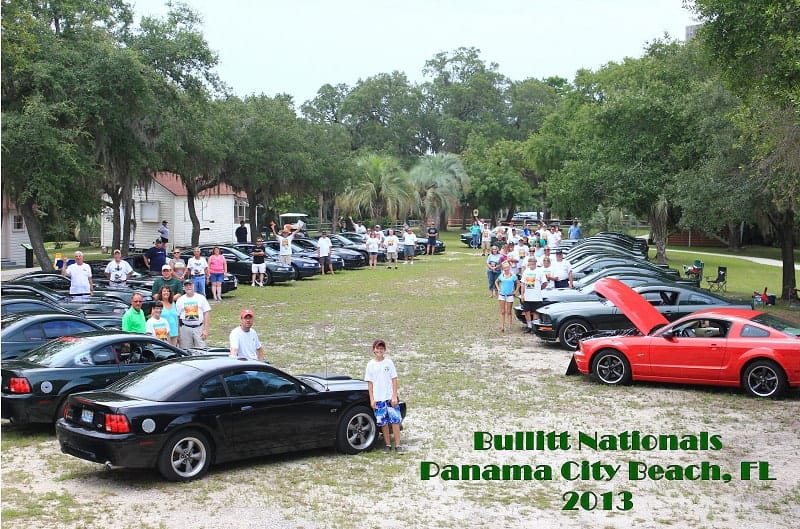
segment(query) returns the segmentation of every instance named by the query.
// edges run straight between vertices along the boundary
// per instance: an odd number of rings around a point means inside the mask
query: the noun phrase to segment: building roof
[[[175,196],[187,196],[188,192],[179,175],[171,172],[162,171],[154,174],[154,180]],[[228,184],[222,183],[210,189],[200,192],[200,196],[217,195],[230,195],[245,199],[247,195],[243,192],[237,192]]]

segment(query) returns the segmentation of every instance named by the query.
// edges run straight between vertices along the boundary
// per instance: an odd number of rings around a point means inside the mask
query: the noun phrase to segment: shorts
[[[378,254],[378,252],[375,252],[371,251],[369,252],[368,252],[370,256],[377,256]]]
[[[437,238],[435,237],[429,237],[427,240],[427,245],[431,246],[435,246],[436,244]]]
[[[535,312],[544,305],[544,301],[523,301],[522,304],[523,312]]]
[[[514,295],[504,295],[500,294],[499,296],[498,294],[498,300],[501,301],[505,301],[510,303],[514,302]]]
[[[254,274],[258,273],[262,274],[266,272],[266,263],[261,263],[259,264],[252,264],[251,267],[251,272]]]
[[[218,282],[216,283],[220,283],[224,281],[224,273],[211,273],[210,276],[210,281],[213,283]]]
[[[491,241],[490,239],[483,239],[481,243],[481,248],[487,250],[489,250]]]
[[[402,420],[401,412],[399,407],[392,407],[390,399],[386,401],[381,401],[377,402],[377,408],[373,410],[376,420],[377,427],[385,426],[389,424],[400,424]]]
[[[330,256],[320,256],[319,259],[320,267],[324,270],[329,267],[331,263],[330,258]]]
[[[279,262],[284,265],[291,266],[292,262],[292,256],[290,255],[279,255]]]
[[[415,246],[413,245],[404,245],[404,253],[405,257],[414,257],[415,253]]]
[[[387,252],[387,260],[390,261],[397,261],[398,255],[398,253],[396,252]]]
[[[568,288],[569,286],[569,281],[568,279],[565,279],[561,280],[555,280],[554,283],[555,288]]]

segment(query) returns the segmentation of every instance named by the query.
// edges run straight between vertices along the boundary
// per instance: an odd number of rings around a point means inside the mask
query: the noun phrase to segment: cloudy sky
[[[557,75],[572,80],[578,68],[596,69],[607,62],[640,56],[647,42],[668,35],[683,40],[686,26],[695,22],[680,0],[274,0],[184,0],[203,17],[203,32],[212,49],[219,53],[218,73],[237,95],[291,93],[298,106],[313,97],[323,83],[353,85],[360,79],[397,70],[405,73],[412,82],[423,82],[423,64],[441,51],[450,52],[462,46],[479,48],[483,61],[498,63],[500,72],[513,80]],[[166,14],[165,0],[132,0],[137,17]]]

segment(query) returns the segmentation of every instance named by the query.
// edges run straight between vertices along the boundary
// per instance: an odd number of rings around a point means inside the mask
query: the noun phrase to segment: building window
[[[13,225],[12,230],[15,231],[23,231],[24,229],[24,223],[22,215],[16,214],[14,215],[13,216]]]
[[[140,217],[141,221],[146,222],[160,222],[159,211],[159,202],[155,201],[142,201],[140,203],[141,213]]]
[[[234,221],[237,223],[241,221],[249,221],[249,207],[247,202],[242,200],[235,200],[234,205]]]

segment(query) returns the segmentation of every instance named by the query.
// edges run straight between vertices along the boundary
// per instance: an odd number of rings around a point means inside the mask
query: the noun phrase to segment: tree
[[[796,284],[794,265],[794,244],[800,200],[798,190],[800,179],[800,151],[797,147],[800,134],[800,60],[800,10],[796,0],[754,0],[746,3],[733,0],[695,0],[692,4],[703,25],[698,35],[701,42],[721,68],[727,82],[733,91],[745,99],[753,111],[746,136],[752,139],[757,149],[750,165],[753,174],[758,176],[761,188],[770,191],[771,207],[767,210],[771,221],[780,235],[783,266],[782,297],[787,298]]]
[[[316,175],[311,169],[313,165],[305,140],[305,132],[300,120],[296,116],[291,100],[280,96],[273,98],[262,95],[248,97],[243,100],[231,97],[220,103],[230,118],[229,128],[226,132],[231,144],[223,169],[222,178],[236,189],[245,191],[249,202],[251,233],[260,234],[259,221],[256,212],[258,207],[269,208],[271,201],[281,193],[290,192],[302,195],[307,191]]]
[[[353,180],[342,195],[338,199],[339,208],[349,211],[354,211],[375,219],[380,219],[386,216],[395,219],[403,219],[413,208],[413,190],[408,175],[402,168],[397,159],[386,155],[370,154],[364,154],[356,160],[356,172]]]
[[[429,219],[437,219],[443,230],[447,229],[447,220],[454,204],[463,202],[469,189],[469,179],[459,156],[448,153],[443,154],[423,156],[410,172],[411,181],[416,190],[417,197],[417,206],[421,215]]]
[[[86,191],[99,189],[100,172],[94,158],[93,128],[96,122],[93,110],[103,104],[102,83],[92,76],[93,68],[117,54],[116,36],[125,30],[131,18],[129,6],[116,0],[34,1],[27,2],[4,0],[3,5],[2,59],[3,151],[6,155],[3,165],[3,193],[17,203],[24,217],[34,252],[41,266],[46,269],[52,265],[43,247],[42,220],[55,216],[72,221],[98,212],[99,194]]]
[[[433,79],[422,87],[430,97],[429,106],[439,114],[438,122],[432,123],[436,128],[430,132],[431,137],[430,142],[432,152],[443,152],[460,153],[466,146],[468,136],[474,132],[481,133],[491,139],[497,139],[503,136],[504,123],[506,112],[504,93],[508,85],[508,80],[498,72],[498,65],[494,63],[487,64],[479,58],[480,49],[461,47],[451,53],[439,53],[426,63],[422,73]]]

